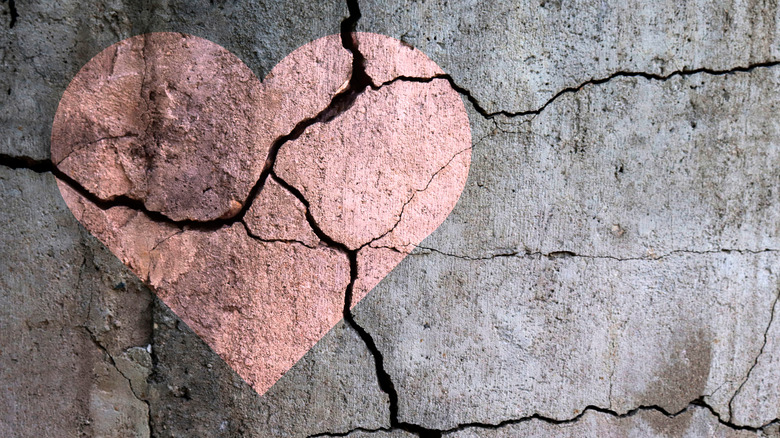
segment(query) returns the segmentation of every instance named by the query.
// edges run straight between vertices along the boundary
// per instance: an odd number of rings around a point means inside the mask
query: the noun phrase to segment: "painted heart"
[[[247,66],[225,49],[206,40],[178,33],[153,33],[124,40],[99,53],[80,70],[62,96],[52,127],[51,154],[58,171],[58,185],[65,201],[77,219],[137,275],[259,394],[264,393],[342,318],[346,302],[353,306],[446,218],[463,190],[470,164],[471,142],[468,119],[460,97],[450,86],[439,67],[419,51],[391,38],[367,33],[355,34],[371,85],[358,88],[352,76],[352,53],[342,47],[339,35],[321,38],[294,51],[279,63],[261,83]]]

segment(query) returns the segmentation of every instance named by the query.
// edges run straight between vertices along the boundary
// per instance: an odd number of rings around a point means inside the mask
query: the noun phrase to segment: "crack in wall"
[[[84,330],[90,340],[103,354],[104,358],[108,358],[108,363],[126,380],[131,393],[136,399],[142,402],[146,405],[146,419],[150,437],[154,436],[154,430],[152,420],[152,414],[151,405],[149,401],[137,393],[131,378],[124,373],[117,363],[114,357],[102,343],[98,338],[98,334],[91,328],[89,324],[92,313],[95,294],[94,288],[90,292],[84,321],[75,327]],[[94,256],[91,251],[87,246],[83,246],[85,253],[79,271],[76,283],[81,288],[81,283],[88,264],[88,259]],[[154,365],[155,357],[150,351],[150,355]]]
[[[138,400],[144,403],[146,407],[147,427],[149,428],[150,436],[154,436],[152,422],[151,405],[149,401],[138,394],[133,386],[131,378],[124,373],[117,364],[112,354],[107,349],[98,339],[95,333],[91,330],[87,324],[76,326],[82,329],[88,334],[88,336],[95,346],[103,353],[104,357],[108,358],[109,363],[117,372],[121,376],[125,379],[132,395]]]
[[[535,420],[554,425],[564,425],[576,423],[584,418],[588,412],[595,412],[619,419],[632,417],[643,412],[654,412],[659,413],[668,418],[673,419],[696,407],[703,408],[722,425],[730,429],[735,430],[759,433],[772,426],[780,424],[780,417],[757,427],[738,425],[722,419],[721,415],[705,402],[702,396],[691,401],[681,410],[674,412],[670,412],[660,406],[654,405],[641,405],[622,413],[593,405],[586,406],[576,415],[570,418],[560,419],[546,416],[536,413],[531,415],[513,419],[508,419],[493,423],[472,422],[459,424],[451,428],[432,431],[442,436],[464,431],[470,429],[495,430]],[[322,437],[344,437],[357,432],[373,433],[378,432],[389,432],[398,428],[379,428],[375,429],[357,428],[344,432],[325,432],[309,435],[309,438]]]
[[[10,18],[9,21],[9,29],[15,28],[14,27],[17,21],[19,15],[16,6],[15,0],[4,0],[4,4],[6,1],[8,4]]]
[[[467,89],[457,84],[450,74],[437,75],[430,78],[397,77],[390,81],[401,80],[420,82],[427,82],[431,79],[442,78],[449,81],[453,89],[465,96],[475,109],[483,118],[490,119],[500,116],[509,118],[538,115],[554,102],[564,95],[577,93],[583,88],[589,85],[599,85],[620,78],[640,77],[649,80],[662,82],[677,76],[683,77],[704,74],[715,76],[721,76],[739,73],[748,73],[760,68],[771,68],[780,65],[780,60],[775,60],[733,67],[729,69],[720,70],[703,67],[692,69],[677,70],[665,75],[636,71],[618,71],[602,78],[592,78],[575,86],[563,88],[546,101],[539,108],[523,111],[512,111],[502,110],[491,112],[487,111],[473,94]]]
[[[750,254],[754,255],[759,254],[780,252],[780,249],[768,248],[756,250],[727,248],[708,250],[694,250],[682,249],[672,250],[667,253],[643,256],[621,258],[616,256],[602,255],[579,254],[566,250],[553,251],[549,252],[533,251],[519,251],[515,250],[478,256],[451,253],[431,247],[427,247],[418,245],[417,249],[428,252],[413,252],[409,255],[419,256],[423,256],[435,253],[448,257],[472,261],[477,261],[490,260],[500,258],[510,258],[514,257],[525,258],[536,258],[541,257],[551,259],[573,257],[571,258],[603,259],[619,261],[655,261],[681,254],[692,254],[701,255],[724,254],[736,253],[741,254]],[[397,250],[397,248],[386,246],[376,246],[376,248],[381,248],[393,250]]]
[[[370,240],[359,247],[361,249],[367,246],[372,246],[371,244],[381,239],[394,231],[398,226],[402,220],[406,208],[414,199],[419,193],[425,192],[436,177],[438,175],[442,172],[461,154],[472,150],[472,146],[459,151],[452,156],[444,165],[434,172],[423,187],[419,189],[414,189],[412,194],[404,203],[401,207],[398,217],[394,224],[386,231],[380,235]]]
[[[778,301],[780,298],[780,292],[779,290],[773,301],[770,311],[769,321],[763,335],[763,343],[744,379],[731,397],[728,404],[728,411],[729,421],[734,421],[733,405],[736,398],[740,393],[747,382],[748,382],[753,371],[758,364],[759,360],[763,353],[768,341],[768,334],[772,326]]]
[[[373,432],[400,429],[426,437],[437,437],[463,429],[472,427],[495,428],[537,419],[555,424],[563,424],[577,421],[589,410],[621,417],[631,416],[642,410],[655,410],[669,417],[678,415],[693,406],[705,406],[722,424],[741,430],[760,430],[779,421],[774,421],[758,428],[734,425],[725,421],[709,406],[699,399],[693,401],[680,412],[670,413],[657,406],[642,406],[623,414],[593,406],[586,407],[578,416],[563,421],[537,415],[504,421],[495,425],[476,423],[467,423],[448,430],[435,430],[398,420],[398,394],[391,378],[384,366],[384,358],[372,336],[355,321],[351,311],[353,286],[357,277],[357,250],[351,250],[324,234],[311,215],[309,205],[299,191],[285,182],[272,171],[279,150],[285,143],[296,139],[309,127],[317,123],[328,123],[350,108],[357,97],[367,88],[378,89],[395,81],[428,82],[439,79],[447,80],[452,88],[465,97],[483,118],[492,119],[498,116],[513,117],[538,114],[563,95],[577,92],[587,85],[599,85],[620,77],[642,77],[649,80],[665,81],[675,76],[687,76],[697,74],[723,75],[751,71],[757,68],[769,68],[780,64],[776,61],[748,65],[727,70],[715,70],[704,68],[676,71],[664,76],[641,72],[616,72],[605,78],[588,80],[575,87],[568,87],[558,92],[538,109],[518,112],[501,111],[488,112],[468,90],[458,85],[451,76],[446,74],[425,78],[399,76],[379,85],[373,84],[365,71],[365,59],[359,50],[354,31],[361,14],[357,0],[347,0],[349,15],[341,24],[342,45],[353,54],[353,66],[349,86],[333,97],[329,105],[314,117],[300,121],[290,133],[275,140],[267,156],[262,172],[239,212],[231,218],[209,221],[173,220],[161,213],[148,210],[143,204],[126,197],[117,197],[109,202],[91,194],[49,160],[39,160],[0,153],[0,165],[14,169],[28,169],[38,173],[50,173],[102,209],[123,206],[145,213],[153,220],[191,228],[214,230],[240,221],[250,237],[264,241],[250,232],[243,219],[268,177],[273,178],[300,200],[306,207],[306,218],[315,233],[326,245],[346,254],[349,259],[351,280],[345,292],[344,318],[350,327],[357,332],[374,358],[380,389],[385,392],[390,400],[390,428],[370,429],[358,428],[343,434],[322,433],[312,436],[345,436],[355,431]],[[632,260],[647,260],[647,257],[625,258],[576,254],[569,251],[559,251],[547,253],[512,252],[495,254],[487,257],[473,257],[448,254],[433,248],[419,247],[449,256],[472,260],[520,256],[607,258],[621,261]],[[756,253],[780,251],[776,249],[757,250],[724,250],[707,251],[676,250],[652,259],[657,259],[678,253],[706,254],[723,252]],[[85,326],[93,341],[113,360],[91,331]],[[740,389],[748,379],[760,356],[760,352]],[[306,244],[296,241],[282,241],[288,243]],[[773,319],[777,297],[772,308]],[[768,333],[764,332],[764,347]]]

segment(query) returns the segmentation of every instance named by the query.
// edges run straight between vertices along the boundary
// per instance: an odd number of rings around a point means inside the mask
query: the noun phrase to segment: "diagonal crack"
[[[769,321],[766,329],[763,334],[763,343],[745,377],[730,399],[728,405],[728,409],[729,421],[734,421],[734,409],[733,405],[735,400],[740,393],[747,382],[748,382],[753,371],[758,364],[760,358],[763,354],[768,341],[768,334],[772,326],[778,301],[780,298],[780,292],[779,290],[774,299],[771,307]]]
[[[442,166],[432,174],[424,186],[418,189],[414,189],[410,197],[402,205],[396,221],[387,231],[363,244],[357,249],[359,250],[381,239],[394,231],[398,226],[402,220],[406,208],[414,199],[419,193],[425,192],[436,177],[438,175],[442,172],[461,154],[472,150],[472,145],[457,152]]]
[[[352,32],[342,32],[342,43],[353,55],[353,71],[347,87],[333,96],[328,106],[313,117],[299,121],[289,133],[278,138],[271,145],[262,170],[241,208],[236,214],[231,217],[212,220],[195,220],[191,219],[175,220],[161,212],[148,209],[143,201],[124,195],[117,196],[111,199],[103,199],[94,194],[73,178],[60,169],[50,160],[37,160],[0,153],[0,165],[14,169],[24,168],[40,173],[50,172],[60,181],[102,210],[120,206],[135,210],[146,214],[150,220],[184,228],[212,231],[243,221],[255,198],[262,188],[273,168],[279,151],[283,145],[300,137],[306,129],[315,124],[330,122],[345,112],[352,106],[359,95],[371,84],[364,67],[365,59],[357,49],[357,42]],[[342,30],[353,28],[358,16],[352,14],[342,24]],[[148,74],[145,68],[144,77]]]

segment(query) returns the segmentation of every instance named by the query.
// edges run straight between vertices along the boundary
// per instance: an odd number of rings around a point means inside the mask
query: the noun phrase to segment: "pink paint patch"
[[[201,38],[175,33],[155,33],[129,38],[106,49],[84,66],[63,94],[52,128],[52,158],[62,175],[58,182],[62,195],[78,220],[142,279],[259,394],[263,394],[342,318],[346,288],[354,280],[353,306],[448,216],[464,187],[470,163],[470,126],[460,97],[445,80],[433,78],[444,73],[422,53],[391,38],[367,33],[356,34],[373,86],[362,92],[350,107],[328,122],[311,124],[297,139],[282,143],[275,161],[273,151],[299,122],[317,117],[348,83],[352,57],[335,34],[300,47],[279,63],[261,83],[245,64],[222,47]],[[357,261],[358,273],[350,273],[350,256]],[[401,77],[430,78],[424,81],[391,80]],[[278,180],[266,178],[271,169]],[[332,239],[344,246],[326,244]]]

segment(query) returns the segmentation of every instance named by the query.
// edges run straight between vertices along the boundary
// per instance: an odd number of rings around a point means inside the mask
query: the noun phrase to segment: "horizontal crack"
[[[780,418],[756,427],[739,425],[723,420],[718,412],[704,401],[702,396],[689,402],[687,406],[676,412],[670,412],[662,407],[655,405],[642,405],[622,413],[593,405],[586,406],[581,412],[571,418],[559,419],[538,414],[534,414],[518,418],[504,420],[494,423],[471,422],[460,424],[451,428],[438,430],[427,429],[431,432],[443,436],[470,429],[480,429],[497,430],[508,426],[520,424],[535,420],[554,425],[566,425],[578,422],[589,412],[597,412],[615,418],[630,418],[642,412],[657,412],[671,419],[675,418],[696,407],[706,409],[720,424],[733,430],[737,430],[753,432],[760,432],[770,427],[780,423]],[[401,428],[383,428],[371,429],[359,427],[345,432],[326,432],[310,435],[309,438],[322,437],[345,437],[358,432],[370,433],[381,432],[388,432]]]
[[[243,226],[248,236],[253,239],[265,243],[275,243],[298,244],[308,248],[312,249],[316,248],[316,245],[311,245],[304,242],[293,239],[269,239],[263,238],[253,233],[250,229],[247,223],[243,220],[239,221]]]
[[[669,418],[674,418],[684,413],[694,407],[701,407],[707,409],[711,415],[715,417],[719,423],[731,429],[738,430],[757,432],[761,431],[766,428],[780,422],[780,419],[776,419],[763,425],[757,427],[738,425],[722,419],[719,413],[705,402],[702,396],[689,402],[687,406],[676,412],[670,412],[662,407],[655,405],[641,405],[622,414],[612,410],[590,405],[584,408],[580,413],[573,417],[566,419],[558,419],[537,414],[519,418],[506,420],[494,424],[486,423],[464,423],[450,429],[442,430],[442,434],[448,434],[472,428],[491,429],[498,429],[509,425],[518,424],[534,420],[556,425],[570,424],[579,421],[588,412],[596,412],[604,414],[617,418],[624,418],[631,417],[641,412],[648,411],[652,411],[660,413]]]
[[[639,77],[656,81],[665,81],[677,76],[688,76],[702,74],[717,76],[748,72],[760,68],[770,68],[780,65],[780,61],[766,61],[768,62],[755,63],[744,66],[739,66],[724,70],[720,70],[703,67],[694,69],[680,70],[663,75],[638,71],[619,71],[602,78],[593,78],[585,81],[575,86],[563,88],[554,95],[538,108],[524,111],[511,111],[503,110],[492,112],[488,111],[470,91],[457,83],[450,74],[440,74],[427,77],[399,76],[384,82],[377,86],[371,87],[375,89],[400,81],[426,83],[438,79],[443,79],[448,81],[453,89],[464,96],[481,116],[487,119],[491,119],[500,116],[511,118],[539,114],[555,101],[564,95],[578,92],[587,85],[599,85],[618,78]]]
[[[450,257],[473,261],[489,260],[499,258],[524,257],[533,258],[537,257],[554,258],[564,258],[569,257],[595,259],[604,259],[620,261],[653,261],[680,254],[699,254],[697,255],[738,253],[741,254],[756,254],[780,252],[780,249],[767,248],[759,250],[739,249],[695,250],[673,250],[663,254],[623,258],[614,256],[579,254],[565,250],[549,252],[531,251],[511,251],[485,255],[483,256],[473,256],[451,253],[431,247],[417,246],[418,249]],[[387,246],[375,246],[375,248],[381,248],[400,251],[398,248]],[[424,252],[412,253],[410,255],[428,255]]]

